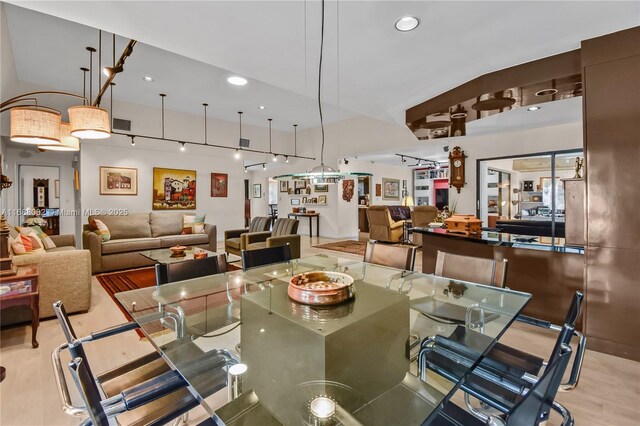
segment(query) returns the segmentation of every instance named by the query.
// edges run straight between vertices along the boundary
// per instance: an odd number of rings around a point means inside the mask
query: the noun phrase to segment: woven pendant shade
[[[68,108],[72,136],[83,139],[102,139],[110,137],[110,132],[109,113],[104,109],[98,107],[88,106],[76,106]]]
[[[59,112],[31,107],[16,107],[10,110],[10,139],[15,142],[29,144],[60,144],[60,130],[61,116]]]
[[[60,144],[50,145],[51,144],[42,145],[38,145],[38,148],[45,150],[58,151],[79,151],[79,139],[75,137],[70,135],[70,124],[62,121],[60,128],[61,135],[60,140]]]

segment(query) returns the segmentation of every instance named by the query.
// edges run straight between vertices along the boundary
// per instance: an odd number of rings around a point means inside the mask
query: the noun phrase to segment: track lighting
[[[248,173],[248,169],[245,165],[244,170],[245,171],[243,172]]]
[[[287,156],[285,156],[285,163],[289,163],[289,157]]]
[[[435,168],[438,169],[442,168],[441,167],[440,163],[436,163],[436,164]]]
[[[234,157],[236,160],[241,158],[241,153],[240,155],[239,149],[236,149],[234,156]]]
[[[135,136],[131,136],[131,146],[135,146]]]
[[[348,165],[349,164],[349,160],[346,158],[345,157],[343,161],[345,165]]]
[[[272,160],[273,162],[277,162],[278,159],[276,154],[274,154]]]
[[[263,163],[262,165],[262,169],[265,170],[266,170],[266,164]]]
[[[183,142],[181,142],[180,151],[183,152],[186,150],[185,143]]]

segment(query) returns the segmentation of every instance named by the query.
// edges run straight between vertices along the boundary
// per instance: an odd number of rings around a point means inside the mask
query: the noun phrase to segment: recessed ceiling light
[[[149,76],[145,76],[144,75],[143,80],[147,82],[152,82],[154,81],[153,77]]]
[[[530,107],[526,110],[531,111],[535,111],[540,109],[540,107],[538,106],[534,106]]]
[[[247,80],[244,78],[237,76],[232,76],[227,79],[228,83],[232,84],[233,85],[242,86],[247,84]]]
[[[395,26],[398,31],[405,32],[410,31],[414,29],[419,25],[419,20],[415,17],[411,16],[407,16],[402,18],[395,22]]]
[[[260,105],[259,108],[260,110],[264,110],[265,108],[265,106],[264,105]]]

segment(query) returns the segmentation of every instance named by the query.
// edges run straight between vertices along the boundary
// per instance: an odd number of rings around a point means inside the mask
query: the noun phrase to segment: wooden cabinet
[[[369,232],[369,224],[367,214],[368,207],[359,207],[358,210],[358,227],[360,232]]]

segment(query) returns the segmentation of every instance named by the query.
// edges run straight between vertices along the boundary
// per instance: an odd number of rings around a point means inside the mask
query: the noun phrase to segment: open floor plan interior
[[[367,1],[310,0],[38,2],[0,0],[0,424],[292,424],[496,424],[640,424],[640,358],[638,205],[640,94],[640,1]]]

